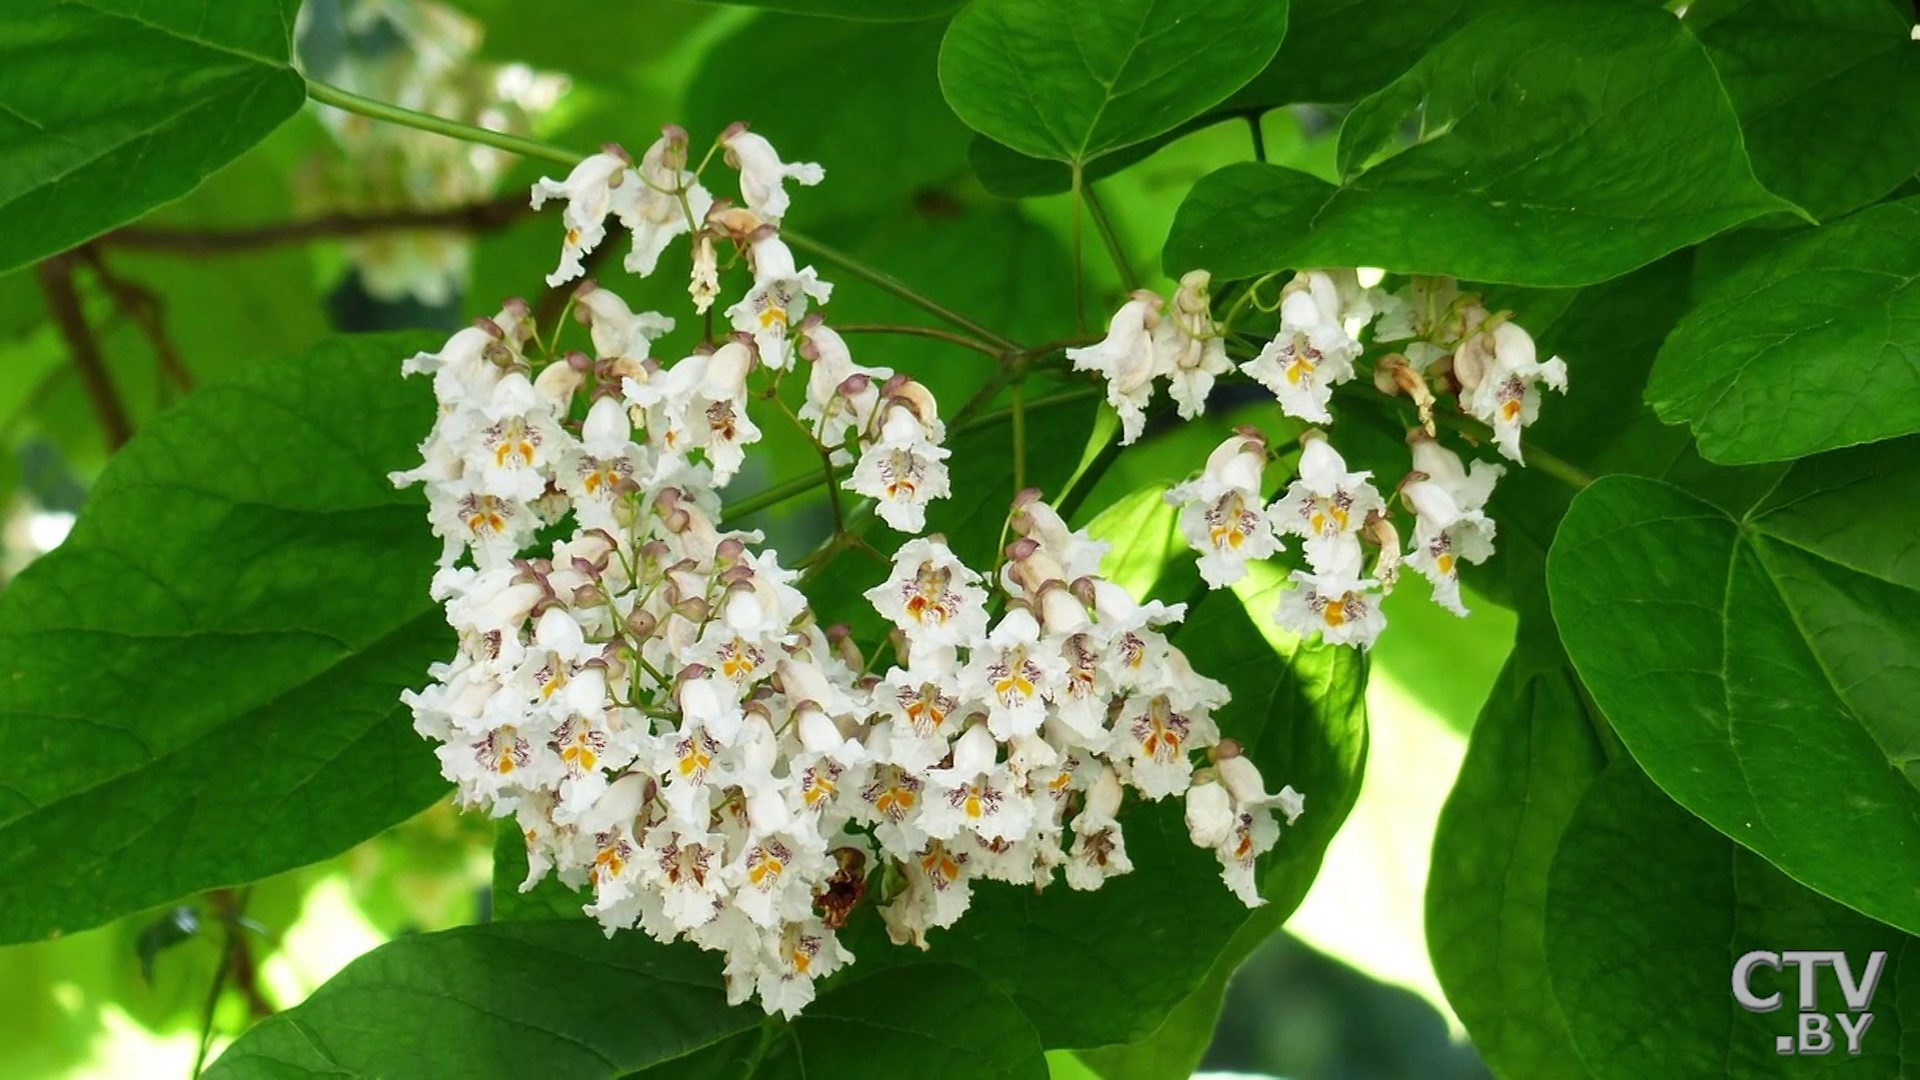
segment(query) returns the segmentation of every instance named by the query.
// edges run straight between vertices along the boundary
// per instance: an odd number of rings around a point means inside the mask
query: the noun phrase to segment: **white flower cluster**
[[[1396,295],[1361,285],[1357,270],[1300,272],[1283,288],[1276,308],[1280,332],[1238,370],[1272,392],[1286,416],[1325,427],[1334,387],[1355,380],[1368,325],[1375,342],[1408,341],[1405,351],[1384,356],[1373,367],[1373,383],[1382,393],[1411,397],[1422,421],[1408,435],[1413,465],[1397,492],[1416,519],[1405,562],[1430,580],[1436,602],[1462,616],[1458,563],[1480,563],[1492,553],[1495,525],[1482,511],[1504,467],[1477,460],[1470,467],[1438,441],[1433,412],[1440,396],[1454,396],[1462,413],[1488,426],[1502,455],[1521,462],[1521,430],[1538,416],[1541,384],[1565,392],[1566,367],[1558,357],[1540,363],[1531,336],[1447,278],[1416,277]],[[1168,492],[1168,502],[1183,508],[1181,526],[1210,588],[1227,587],[1245,576],[1247,564],[1282,552],[1285,535],[1302,539],[1306,569],[1295,570],[1273,616],[1281,628],[1339,644],[1369,648],[1386,626],[1380,602],[1395,584],[1403,557],[1389,509],[1367,471],[1352,472],[1318,426],[1304,433],[1297,477],[1271,505],[1262,494],[1270,447],[1260,431],[1243,427],[1211,454],[1201,476]],[[1211,315],[1210,274],[1200,269],[1184,275],[1170,303],[1150,291],[1136,291],[1112,318],[1104,341],[1067,352],[1076,369],[1099,372],[1123,421],[1123,444],[1140,437],[1156,379],[1165,376],[1181,418],[1200,416],[1216,378],[1234,369],[1227,355],[1228,332]],[[1377,549],[1370,570],[1366,546]]]
[[[582,163],[564,183],[542,180],[534,198],[565,197],[567,234],[556,282],[578,275],[613,214],[635,237],[628,267],[647,273],[675,235],[694,234],[693,303],[703,309],[717,299],[723,247],[749,263],[754,284],[727,312],[738,334],[667,365],[649,354],[672,320],[632,310],[610,289],[583,282],[573,298],[594,350],[554,355],[518,301],[402,367],[432,377],[440,411],[417,468],[392,479],[424,484],[443,555],[431,590],[459,635],[459,650],[408,703],[463,803],[516,819],[529,847],[529,888],[549,873],[593,892],[586,910],[605,924],[723,952],[730,998],[792,1015],[814,997],[814,981],[853,960],[835,933],[870,890],[895,943],[918,944],[962,915],[979,878],[1041,888],[1061,869],[1070,887],[1087,890],[1131,869],[1119,818],[1126,787],[1148,801],[1184,794],[1192,838],[1218,855],[1224,879],[1248,905],[1260,904],[1254,866],[1303,807],[1290,787],[1274,795],[1211,719],[1228,690],[1195,672],[1163,631],[1184,609],[1139,601],[1097,573],[1106,546],[1070,528],[1033,490],[1016,499],[1009,524],[1016,537],[994,582],[961,563],[939,535],[905,540],[867,600],[893,627],[894,662],[877,675],[884,645],[863,652],[841,627],[821,627],[799,582],[756,533],[721,528],[721,493],[759,433],[747,415],[749,375],[806,367],[807,404],[793,416],[833,465],[855,464],[846,490],[871,497],[894,529],[920,532],[927,499],[946,495],[944,432],[933,397],[911,378],[854,364],[846,345],[807,305],[827,301],[832,287],[796,263],[775,225],[787,206],[782,180],[820,181],[819,166],[783,164],[767,142],[736,125],[721,141],[740,174],[743,208],[712,198],[687,165],[687,136],[671,127],[634,168],[615,147]],[[538,530],[556,539],[530,558]],[[1195,774],[1194,753],[1216,763]]]

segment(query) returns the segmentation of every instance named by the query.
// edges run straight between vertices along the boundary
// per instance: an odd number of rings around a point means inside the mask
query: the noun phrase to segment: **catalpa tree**
[[[765,0],[766,12],[685,5],[402,3],[20,0],[0,15],[0,253],[6,437],[27,465],[50,453],[86,491],[76,525],[0,593],[0,936],[31,943],[169,904],[177,934],[223,940],[200,1043],[231,1026],[209,1076],[557,1076],[1185,1076],[1200,1061],[1232,970],[1298,906],[1356,798],[1368,742],[1364,697],[1374,645],[1407,634],[1442,682],[1485,624],[1446,624],[1482,605],[1510,609],[1519,625],[1437,828],[1425,909],[1434,970],[1482,1057],[1500,1077],[1902,1075],[1920,928],[1920,289],[1920,31],[1896,0],[1359,2],[1240,0]],[[487,918],[391,940],[281,1012],[252,989],[248,885],[323,860],[448,802],[496,836]],[[258,1021],[215,1024],[234,992]]]

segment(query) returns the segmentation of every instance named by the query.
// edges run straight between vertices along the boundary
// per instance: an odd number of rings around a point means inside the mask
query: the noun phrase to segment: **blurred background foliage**
[[[672,1],[306,0],[297,37],[302,65],[318,78],[388,101],[581,148],[615,140],[638,149],[667,121],[683,124],[701,145],[734,119],[746,119],[794,158],[826,163],[830,182],[797,198],[790,225],[877,264],[944,303],[1024,342],[1072,334],[1071,198],[1048,177],[997,172],[942,100],[933,70],[943,23],[848,23]],[[312,107],[180,201],[68,258],[82,313],[132,430],[196,385],[340,330],[458,326],[518,294],[538,303],[557,247],[554,223],[526,212],[524,193],[543,168],[494,151]],[[1434,821],[1464,753],[1465,735],[1513,640],[1513,617],[1484,601],[1463,623],[1403,590],[1388,605],[1397,627],[1373,654],[1371,755],[1361,798],[1299,913],[1234,976],[1205,1068],[1309,1078],[1485,1076],[1439,992],[1426,951],[1420,912]],[[0,1076],[183,1076],[236,1035],[252,1020],[295,1003],[357,955],[398,935],[486,920],[492,826],[442,805],[338,858],[241,889],[219,891],[56,941],[0,949]],[[116,441],[30,268],[0,279],[0,584],[63,537]],[[1095,187],[1143,284],[1165,288],[1157,255],[1181,197],[1203,174],[1248,156],[1256,133],[1271,160],[1332,178],[1336,113],[1292,106],[1200,123]],[[1123,456],[1084,503],[1081,518],[1149,484],[1178,482],[1237,421],[1233,409],[1214,408],[1203,421],[1150,433],[1164,452]],[[978,358],[931,341],[887,336],[855,340],[862,361],[909,369],[945,400],[960,400],[982,379]],[[842,280],[833,305],[839,323],[915,322],[924,317],[860,281]],[[823,506],[798,499],[752,519],[777,545],[806,544],[826,532]],[[782,480],[766,462],[813,468],[785,424],[762,423],[774,452],[755,456],[736,489],[751,492]],[[663,306],[685,274],[670,264],[651,280],[619,282],[634,306]],[[1108,310],[1126,290],[1107,258],[1088,258],[1089,310]],[[1103,1075],[1065,1053],[1054,1054],[1057,1075]],[[661,353],[698,339],[686,325]],[[993,190],[1055,191],[1009,201]]]

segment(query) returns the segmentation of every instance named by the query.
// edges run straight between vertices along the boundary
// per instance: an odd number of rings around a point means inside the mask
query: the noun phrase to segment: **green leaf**
[[[1587,791],[1568,826],[1552,865],[1545,937],[1552,984],[1585,1064],[1603,1080],[1638,1080],[1651,1076],[1892,1078],[1908,1074],[1912,1050],[1912,1001],[1920,989],[1920,949],[1914,939],[1807,890],[1675,805],[1628,761],[1619,761]],[[1858,1057],[1850,1057],[1838,1024],[1831,1026],[1836,1051],[1829,1057],[1785,1057],[1775,1052],[1776,1039],[1797,1032],[1800,982],[1795,971],[1755,970],[1749,985],[1759,995],[1780,991],[1784,1008],[1768,1013],[1749,1013],[1733,999],[1729,977],[1738,959],[1750,950],[1837,950],[1846,953],[1854,979],[1863,977],[1872,950],[1888,953]],[[1832,968],[1816,981],[1819,1010],[1833,1014],[1847,1009]]]
[[[82,928],[202,889],[256,879],[337,853],[420,810],[445,789],[397,698],[451,642],[425,588],[436,553],[415,494],[395,491],[384,474],[406,462],[433,415],[425,390],[400,382],[398,359],[434,342],[417,335],[342,338],[203,389],[145,429],[110,463],[67,542],[18,576],[0,600],[0,738],[27,751],[0,765],[0,878],[8,882],[8,902],[0,908],[0,941],[21,941]]]
[[[1152,594],[1171,564],[1185,557],[1189,548],[1179,528],[1180,511],[1166,502],[1167,485],[1155,483],[1108,505],[1085,526],[1090,535],[1113,545],[1101,562],[1100,574],[1140,598]]]
[[[828,178],[818,187],[795,190],[792,220],[803,230],[821,219],[852,215],[869,216],[906,203],[915,192],[941,184],[965,171],[969,134],[944,101],[934,70],[944,25],[937,21],[890,25],[765,14],[716,45],[687,91],[690,127],[697,143],[716,137],[730,122],[747,120],[789,159],[823,163]],[[857,63],[822,62],[831,57],[859,58]],[[885,152],[876,152],[875,140],[884,142]]]
[[[833,987],[799,1016],[790,1029],[806,1076],[879,1077],[917,1076],[1045,1079],[1048,1070],[1035,1027],[1007,996],[978,974],[950,962],[880,970]]]
[[[1381,88],[1413,66],[1433,44],[1462,26],[1471,16],[1493,4],[1478,0],[1292,0],[1288,34],[1273,64],[1249,85],[1249,90],[1270,85],[1276,88],[1275,104],[1296,102],[1339,103],[1355,101]]]
[[[1218,956],[1204,980],[1168,1014],[1165,1020],[1149,1035],[1125,1044],[1081,1050],[1076,1053],[1080,1063],[1102,1080],[1177,1080],[1196,1074],[1219,1024],[1229,984],[1244,962],[1283,925],[1290,913],[1269,906],[1253,913]]]
[[[1498,1075],[1549,1080],[1586,1076],[1568,1034],[1567,1019],[1549,989],[1544,936],[1549,866],[1581,795],[1606,767],[1606,756],[1575,675],[1567,663],[1543,609],[1526,619],[1517,645],[1474,726],[1466,758],[1438,822],[1426,895],[1426,927],[1435,973],[1481,1056]]]
[[[1832,454],[1799,462],[1758,505],[1737,516],[1661,481],[1604,477],[1574,499],[1548,557],[1548,580],[1555,619],[1578,672],[1636,760],[1679,803],[1810,887],[1901,928],[1920,928],[1920,724],[1911,703],[1920,697],[1920,563],[1911,544],[1886,542],[1911,533],[1911,508],[1920,498],[1920,439]]]
[[[555,1080],[611,1077],[684,1056],[761,1023],[759,1009],[728,1007],[717,962],[691,945],[664,947],[638,931],[606,937],[597,924],[585,921],[498,923],[401,938],[357,959],[298,1006],[257,1025],[230,1048],[207,1073],[209,1080],[355,1075],[405,1078],[538,1076]]]
[[[1553,286],[1581,285],[1612,278],[1751,218],[1792,208],[1761,188],[1744,157],[1738,124],[1704,52],[1673,17],[1649,6],[1598,0],[1552,0],[1501,7],[1439,43],[1410,71],[1354,108],[1340,131],[1340,186],[1284,168],[1251,163],[1230,166],[1200,180],[1180,206],[1162,260],[1170,275],[1203,265],[1220,278],[1248,277],[1290,267],[1366,265],[1406,272],[1445,273],[1478,281]],[[1411,124],[1418,130],[1410,145],[1402,137]]]
[[[945,15],[961,7],[967,0],[695,0],[699,2],[752,7],[793,14],[878,22],[915,21]]]
[[[955,113],[975,130],[1027,156],[1079,163],[1170,131],[1219,103],[1257,74],[1274,56],[1286,31],[1287,4],[1278,0],[973,0],[950,24],[939,58],[940,83]]]
[[[1885,0],[1703,0],[1688,6],[1684,20],[1708,51],[1739,114],[1756,176],[1770,189],[1824,220],[1877,200],[1920,170],[1920,113],[1893,104],[1920,99],[1920,61],[1910,36],[1915,13]]]
[[[1920,236],[1920,197],[1868,208],[1838,223],[1800,234],[1753,258],[1719,280],[1661,347],[1646,396],[1664,421],[1690,424],[1707,459],[1732,464],[1782,460],[1920,431]]]
[[[705,5],[651,2],[606,4],[593,0],[552,0],[536,5],[504,0],[453,0],[455,5],[481,20],[485,26],[477,59],[523,63],[540,70],[555,71],[618,85],[637,74],[647,78],[681,61],[693,42],[707,40],[706,24],[721,17],[746,15]],[[557,27],[589,24],[593,32],[558,32]],[[308,68],[310,74],[323,79],[332,78],[330,71]]]
[[[156,4],[127,0],[17,0],[0,18],[0,147],[0,271],[12,269],[90,239],[194,188],[202,179],[262,139],[305,101],[304,81],[288,64],[291,27],[299,0],[275,0],[235,6],[203,0]]]

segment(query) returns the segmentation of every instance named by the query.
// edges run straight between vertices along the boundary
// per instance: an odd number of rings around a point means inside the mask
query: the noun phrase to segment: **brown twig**
[[[130,418],[105,364],[97,338],[86,319],[75,283],[71,256],[59,255],[42,261],[36,269],[49,311],[68,347],[69,355],[83,384],[109,452],[117,451],[133,434]]]
[[[405,210],[363,214],[335,213],[305,220],[234,229],[197,229],[180,227],[128,226],[107,234],[96,243],[122,248],[201,257],[238,253],[286,245],[396,231],[432,230],[487,231],[505,227],[533,213],[525,194],[515,193],[484,202],[436,210]]]
[[[89,245],[78,249],[78,253],[88,264],[104,289],[110,294],[121,311],[138,326],[154,351],[161,371],[184,393],[193,390],[192,376],[166,330],[162,302],[158,295],[141,283],[121,277],[110,268],[96,247]]]

